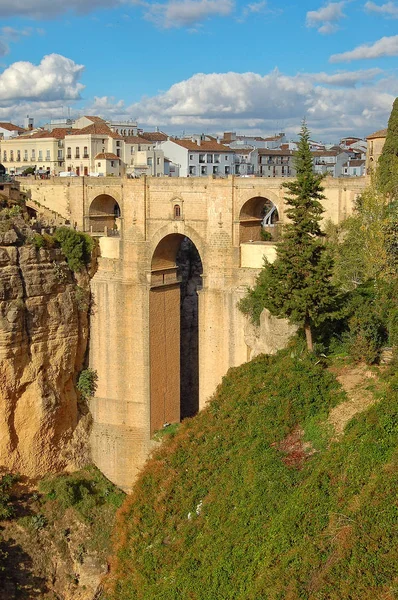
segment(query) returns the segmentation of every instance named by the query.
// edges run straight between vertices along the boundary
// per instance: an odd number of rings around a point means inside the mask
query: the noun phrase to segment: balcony
[[[71,154],[67,154],[66,157],[67,159],[71,159],[72,157],[72,155]]]
[[[90,154],[87,153],[83,154],[83,158],[86,159],[90,158],[89,157],[89,155]]]

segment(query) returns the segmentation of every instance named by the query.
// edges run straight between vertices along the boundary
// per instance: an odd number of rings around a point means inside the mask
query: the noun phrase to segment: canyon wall
[[[74,385],[84,362],[88,336],[88,307],[86,300],[89,281],[87,273],[79,275],[78,281],[68,267],[60,249],[37,248],[32,244],[22,244],[13,228],[0,234],[0,465],[30,478],[40,477],[47,473],[80,466],[87,458],[86,433],[89,417],[85,408],[79,405]]]

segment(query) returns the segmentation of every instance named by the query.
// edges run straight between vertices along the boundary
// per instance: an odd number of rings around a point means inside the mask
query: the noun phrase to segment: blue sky
[[[99,114],[107,118],[138,118],[139,125],[150,130],[157,126],[171,133],[241,131],[271,134],[282,129],[293,137],[304,115],[315,137],[331,142],[346,134],[365,135],[386,125],[393,100],[398,94],[398,0],[375,1],[351,0],[334,2],[306,1],[288,4],[273,0],[245,1],[239,0],[77,0],[0,0],[0,119],[19,123],[27,113],[38,123],[67,114]]]

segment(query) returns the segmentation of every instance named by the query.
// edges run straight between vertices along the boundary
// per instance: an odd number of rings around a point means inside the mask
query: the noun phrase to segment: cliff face
[[[79,310],[79,296],[80,290],[59,249],[37,249],[32,245],[18,245],[16,232],[12,230],[0,234],[0,464],[13,471],[34,478],[79,464],[78,447],[84,452],[84,432],[85,418],[81,418],[74,383],[75,375],[82,367],[86,349],[88,333],[88,321],[87,308],[85,304]],[[80,275],[79,286],[88,287],[88,275]]]

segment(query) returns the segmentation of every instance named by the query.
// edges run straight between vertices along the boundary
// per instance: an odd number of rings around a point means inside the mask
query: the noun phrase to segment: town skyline
[[[274,0],[248,3],[230,0],[169,0],[165,2],[146,2],[122,0],[68,2],[68,8],[45,0],[31,1],[0,0],[0,120],[21,123],[28,113],[38,124],[61,117],[97,114],[107,119],[134,119],[147,130],[158,127],[173,135],[189,132],[219,133],[230,130],[240,133],[269,134],[284,131],[289,138],[294,138],[305,116],[313,137],[327,143],[348,135],[364,137],[386,126],[393,101],[398,94],[398,38],[397,31],[398,3],[357,0],[323,3],[316,0],[288,6]]]

